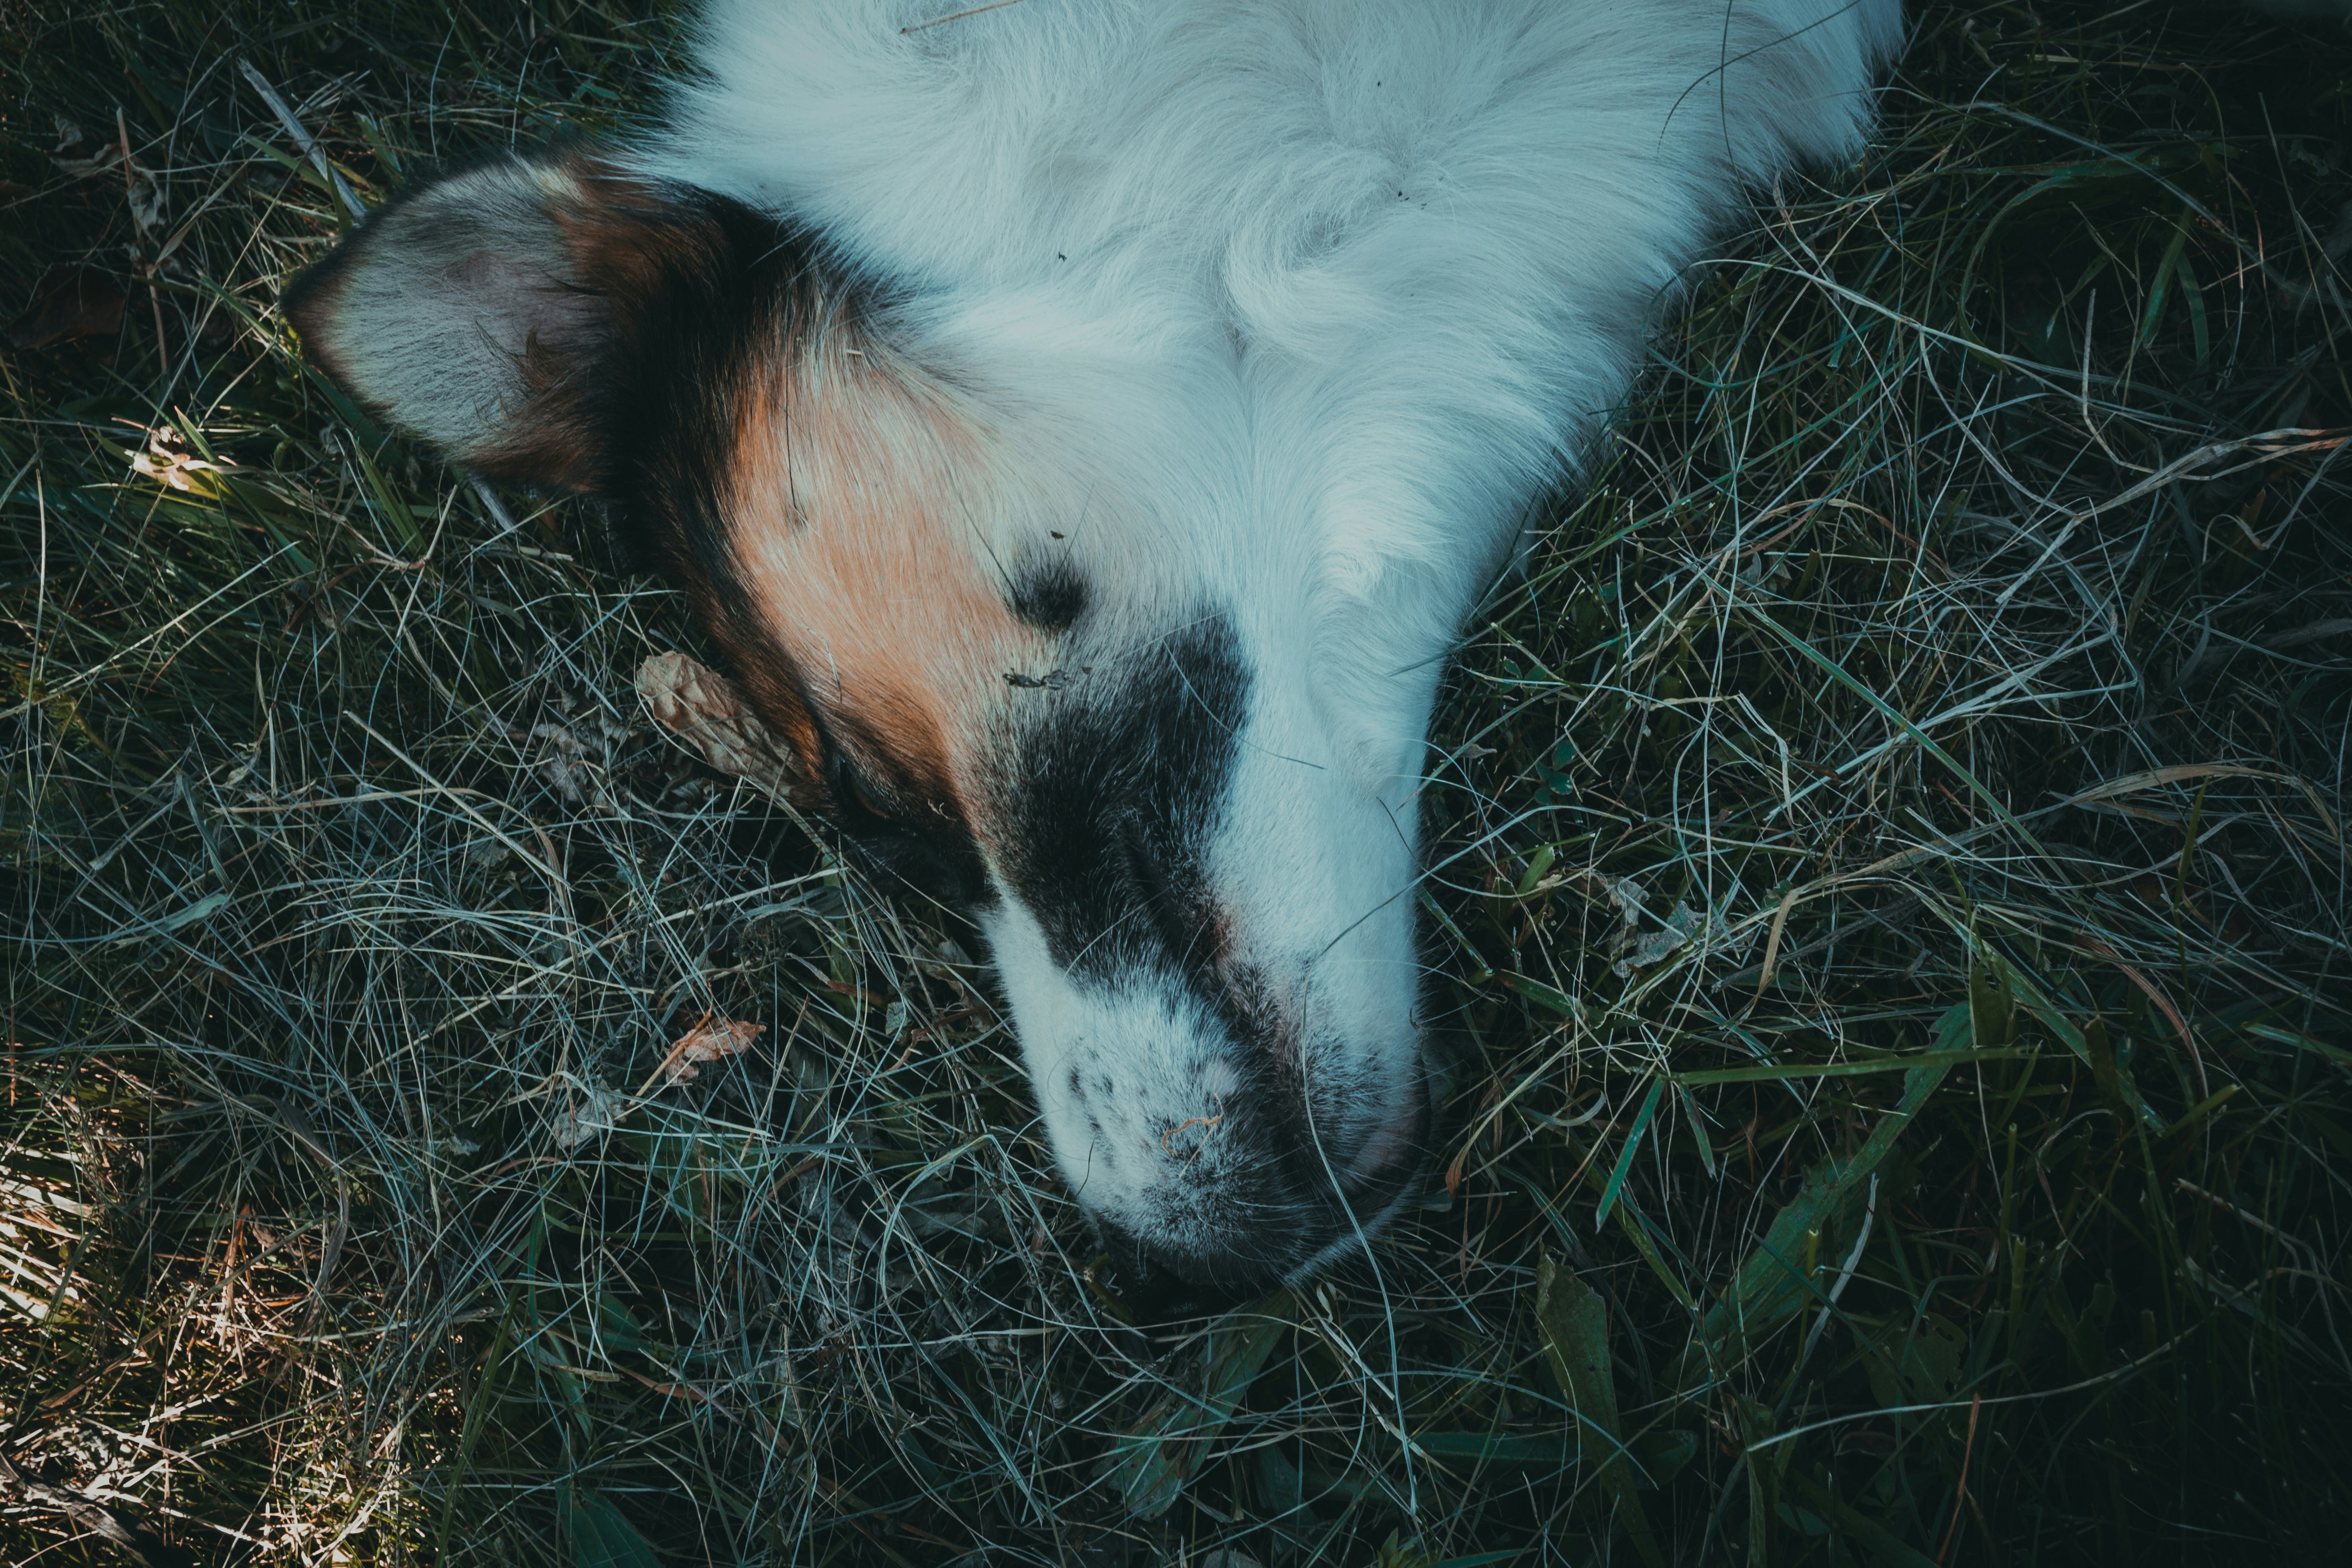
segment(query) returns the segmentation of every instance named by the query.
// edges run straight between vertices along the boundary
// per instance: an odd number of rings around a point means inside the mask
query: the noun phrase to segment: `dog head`
[[[1407,1198],[1420,1167],[1430,1112],[1414,1002],[1412,780],[1433,670],[1405,678],[1399,719],[1371,720],[1332,674],[1333,619],[1297,545],[1274,521],[1230,517],[1214,483],[1181,477],[1273,460],[1205,421],[1181,462],[1139,466],[1051,414],[1059,392],[958,357],[919,291],[861,277],[817,235],[709,193],[635,175],[587,151],[499,158],[420,185],[380,211],[290,289],[285,305],[312,357],[359,402],[486,475],[570,488],[605,501],[632,543],[685,592],[799,795],[913,887],[970,910],[987,933],[1055,1155],[1139,1305],[1167,1314],[1243,1298],[1353,1249]],[[1140,407],[1153,406],[1150,364],[1129,361]],[[1050,344],[1028,357],[1026,376],[1057,375]]]

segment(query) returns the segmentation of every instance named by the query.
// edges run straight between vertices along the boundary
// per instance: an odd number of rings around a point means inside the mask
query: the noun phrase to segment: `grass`
[[[1028,1118],[1025,1087],[970,929],[870,885],[824,831],[688,764],[637,712],[629,676],[649,651],[694,644],[674,597],[612,564],[593,516],[535,497],[492,497],[362,421],[299,363],[274,302],[346,220],[256,76],[367,203],[434,158],[643,113],[677,18],[587,0],[493,8],[89,0],[6,13],[0,266],[22,339],[90,328],[0,356],[7,1073],[0,1162],[0,1555],[16,1562],[1074,1563],[1087,1565],[2314,1562],[2352,1520],[2346,755],[2352,670],[2352,35],[2230,11],[2056,5],[1924,9],[1875,149],[1853,167],[1773,191],[1707,267],[1589,476],[1468,631],[1432,758],[1427,1017],[1452,1065],[1442,1184],[1366,1267],[1160,1341],[1126,1328],[1085,1283],[1089,1241]],[[764,1025],[752,1046],[676,1082],[663,1062],[706,1016]]]

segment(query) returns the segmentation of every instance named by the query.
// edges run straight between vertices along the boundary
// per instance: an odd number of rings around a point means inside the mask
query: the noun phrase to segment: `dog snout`
[[[1426,1166],[1432,1114],[1427,1092],[1417,1082],[1400,1103],[1339,1143],[1316,1138],[1310,1118],[1285,1114],[1265,1100],[1227,1125],[1249,1155],[1213,1174],[1192,1165],[1163,1176],[1163,1185],[1125,1217],[1091,1213],[1108,1269],[1097,1281],[1142,1322],[1160,1322],[1225,1311],[1338,1260],[1370,1239],[1411,1194]]]

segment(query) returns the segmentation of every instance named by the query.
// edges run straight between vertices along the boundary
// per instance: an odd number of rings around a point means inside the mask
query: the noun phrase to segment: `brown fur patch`
[[[978,535],[1001,518],[1011,499],[986,435],[950,394],[858,328],[841,309],[823,304],[793,325],[766,374],[743,392],[736,419],[736,449],[724,488],[730,553],[744,591],[829,730],[902,817],[948,817],[970,829],[991,716],[1010,692],[1003,674],[1039,663],[1049,641],[1014,616]]]

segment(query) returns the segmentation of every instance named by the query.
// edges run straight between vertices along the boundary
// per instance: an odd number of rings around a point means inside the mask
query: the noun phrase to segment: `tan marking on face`
[[[788,352],[741,397],[725,494],[730,552],[744,587],[806,695],[852,757],[884,788],[915,797],[893,801],[902,811],[947,810],[977,831],[966,804],[982,798],[977,768],[992,714],[1009,696],[1006,672],[1044,668],[1051,640],[1015,618],[984,539],[1001,532],[1016,497],[986,435],[950,393],[828,310],[797,323]]]

